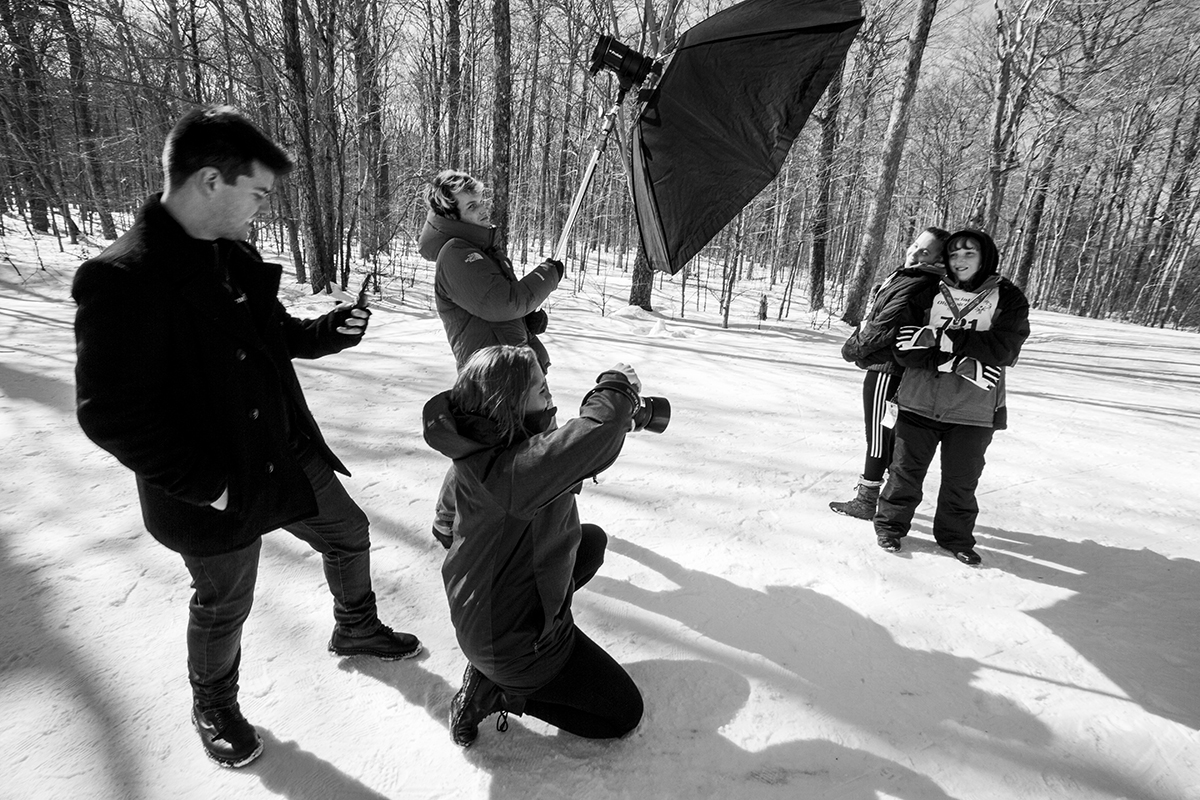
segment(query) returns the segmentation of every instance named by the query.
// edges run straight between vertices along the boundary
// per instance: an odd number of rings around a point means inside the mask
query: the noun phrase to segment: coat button
[[[273,473],[274,469],[273,463],[267,462],[265,466],[265,473],[269,474]]]
[[[259,410],[255,408],[250,410],[248,414],[249,419],[254,420],[258,419],[259,415]]]
[[[238,361],[243,361],[247,358],[247,354],[244,350],[239,348],[236,352],[236,357]]]

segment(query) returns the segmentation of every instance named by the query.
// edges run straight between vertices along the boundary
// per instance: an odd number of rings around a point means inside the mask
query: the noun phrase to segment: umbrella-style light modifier
[[[747,0],[703,20],[680,37],[659,80],[650,91],[632,127],[631,186],[640,235],[651,266],[674,275],[776,176],[794,140],[840,66],[863,20],[859,0]]]

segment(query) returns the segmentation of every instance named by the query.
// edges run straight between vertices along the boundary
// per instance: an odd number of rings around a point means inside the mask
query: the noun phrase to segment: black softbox
[[[840,65],[862,21],[859,0],[746,0],[701,22],[681,36],[660,78],[641,107],[632,129],[632,191],[642,242],[652,267],[673,274],[679,270],[777,175],[787,152]]]

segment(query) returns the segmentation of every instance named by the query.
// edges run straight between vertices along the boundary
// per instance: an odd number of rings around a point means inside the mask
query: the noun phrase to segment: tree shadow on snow
[[[28,399],[66,415],[74,412],[75,406],[74,386],[48,375],[32,372],[28,372],[0,363],[0,393],[14,399]]]
[[[771,685],[780,686],[807,700],[815,714],[829,714],[860,729],[874,732],[902,752],[921,752],[935,745],[951,752],[983,753],[999,765],[1014,759],[1047,774],[1069,774],[1072,780],[1104,790],[1120,787],[1132,796],[1145,796],[1145,790],[1103,763],[1062,765],[1048,749],[1054,738],[1045,724],[1010,699],[976,687],[976,677],[986,666],[974,659],[898,645],[887,629],[830,597],[802,587],[772,586],[760,591],[679,564],[634,543],[610,536],[609,552],[626,556],[657,572],[679,588],[654,592],[597,575],[587,588],[675,620],[704,637],[746,653],[761,656],[794,676],[791,681],[774,669],[746,666],[740,659],[737,667]]]
[[[144,796],[132,767],[139,759],[129,746],[137,737],[116,733],[129,728],[128,713],[114,706],[107,693],[93,682],[84,655],[88,642],[70,633],[63,634],[43,613],[48,586],[37,577],[44,564],[23,562],[8,550],[12,532],[0,528],[0,616],[5,622],[0,628],[0,711],[6,722],[0,734],[0,749],[5,755],[6,789],[30,796],[55,788],[63,789],[55,780],[66,777],[77,788],[72,767],[88,771],[88,785],[98,796],[136,798]],[[76,750],[56,751],[53,745],[75,737],[62,735],[62,729],[85,727],[91,732],[81,739],[92,742],[99,755],[95,758]],[[38,714],[18,713],[7,704],[32,701],[37,704]],[[30,730],[19,722],[31,719],[38,729]]]
[[[1147,549],[1129,550],[1090,541],[1074,542],[1036,534],[978,526],[975,533],[987,564],[1027,580],[1048,583],[1070,590],[1072,595],[1048,607],[1025,612],[1046,626],[1116,684],[1145,711],[1200,730],[1200,639],[1195,622],[1196,609],[1200,608],[1200,562],[1182,558],[1169,558]]]
[[[257,775],[266,789],[289,800],[328,800],[333,797],[342,800],[387,800],[387,796],[373,790],[337,769],[334,765],[303,749],[294,741],[282,741],[264,727],[256,726],[264,744],[264,750],[270,757],[257,760],[239,771]]]

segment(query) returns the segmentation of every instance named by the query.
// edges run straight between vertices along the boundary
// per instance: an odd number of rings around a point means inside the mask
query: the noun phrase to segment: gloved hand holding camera
[[[664,397],[640,396],[641,382],[632,366],[623,363],[619,363],[611,369],[598,375],[597,384],[584,399],[597,391],[609,389],[619,391],[627,396],[635,408],[631,423],[631,431],[647,430],[656,433],[662,433],[668,426],[671,414],[670,402]]]

